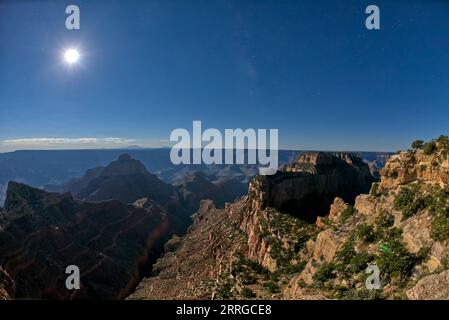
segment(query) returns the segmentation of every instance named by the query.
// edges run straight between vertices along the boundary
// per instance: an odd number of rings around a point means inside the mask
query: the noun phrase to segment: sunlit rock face
[[[391,189],[398,185],[404,185],[414,181],[436,183],[441,184],[439,185],[449,184],[449,157],[437,153],[433,154],[426,154],[421,150],[417,150],[414,152],[402,152],[391,157],[385,166],[381,171],[381,188],[385,190]]]

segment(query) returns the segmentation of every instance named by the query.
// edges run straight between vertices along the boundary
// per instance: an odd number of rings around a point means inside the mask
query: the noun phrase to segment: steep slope
[[[435,141],[430,142],[419,148],[400,153],[392,157],[381,172],[382,176],[380,184],[374,184],[369,195],[361,195],[357,198],[353,207],[343,203],[342,199],[336,199],[327,221],[318,221],[323,230],[317,236],[316,240],[308,243],[309,252],[307,265],[302,273],[290,282],[291,289],[286,290],[286,295],[294,298],[300,296],[304,288],[317,288],[328,297],[337,298],[370,298],[449,299],[448,261],[449,255],[448,239],[449,235],[449,178],[449,162],[447,156],[449,152],[449,138],[442,136]],[[373,265],[379,267],[381,284],[379,290],[368,290],[365,283],[367,265]]]
[[[278,209],[283,209],[282,201],[295,200],[299,209],[303,201],[307,201],[307,195],[314,194],[323,195],[326,202],[330,193],[341,193],[350,195],[351,188],[366,188],[366,183],[371,181],[367,165],[354,155],[313,153],[301,157],[273,177],[257,177],[251,182],[247,196],[223,209],[217,209],[209,202],[203,202],[200,210],[194,217],[194,224],[185,237],[173,239],[166,244],[170,249],[155,265],[153,277],[145,279],[129,299],[161,298],[166,299],[189,298],[236,298],[240,297],[277,298],[283,297],[278,283],[286,283],[306,265],[301,252],[308,240],[316,235],[316,226],[299,220],[300,212],[292,214],[281,213]],[[322,184],[315,187],[310,181],[319,182]],[[316,212],[311,212],[313,219],[317,216]],[[317,207],[321,210],[321,203]]]
[[[200,210],[190,231],[184,238],[170,240],[166,245],[172,249],[157,262],[153,276],[144,280],[130,299],[164,298],[237,299],[244,298],[279,299],[449,299],[449,138],[442,136],[436,140],[414,149],[392,156],[381,173],[381,182],[373,184],[370,193],[357,196],[352,206],[340,197],[335,198],[326,217],[318,217],[314,223],[306,223],[295,215],[283,213],[274,207],[270,190],[280,188],[284,179],[267,182],[265,177],[257,177],[250,185],[248,195],[223,209],[217,209],[208,203]],[[304,170],[313,173],[316,169],[315,155],[293,164],[284,171]],[[283,184],[281,196],[297,198],[295,183]],[[379,271],[379,289],[367,286],[368,277],[376,267]]]
[[[144,207],[123,204],[115,200],[99,203],[86,203],[75,200],[68,194],[50,193],[10,181],[4,208],[0,215],[0,267],[3,272],[0,276],[0,283],[5,279],[11,279],[14,284],[14,291],[5,287],[13,298],[80,299],[96,298],[109,299],[123,299],[140,280],[141,272],[151,260],[150,252],[159,249],[169,227],[166,210],[156,204]],[[81,289],[73,291],[65,289],[65,270],[68,265],[77,265],[81,270]]]

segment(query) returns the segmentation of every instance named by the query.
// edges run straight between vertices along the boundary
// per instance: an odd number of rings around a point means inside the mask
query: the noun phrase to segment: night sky
[[[335,150],[364,150],[393,151],[406,147],[416,138],[429,139],[448,132],[449,116],[449,1],[378,1],[308,1],[266,0],[114,1],[0,1],[0,151],[30,148],[106,147],[131,145],[152,146],[168,145],[169,133],[176,128],[191,129],[193,120],[202,120],[204,128],[278,128],[281,148]],[[69,31],[65,27],[65,7],[75,3],[81,8],[81,29]],[[381,12],[381,30],[367,30],[365,8],[371,4],[379,5]],[[71,67],[63,60],[64,50],[76,47],[80,53],[80,61]]]

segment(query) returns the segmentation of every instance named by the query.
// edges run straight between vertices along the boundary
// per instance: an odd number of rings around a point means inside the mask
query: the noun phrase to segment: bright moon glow
[[[68,49],[64,54],[64,58],[67,63],[72,64],[76,63],[79,59],[79,55],[80,56],[78,51],[74,49]]]

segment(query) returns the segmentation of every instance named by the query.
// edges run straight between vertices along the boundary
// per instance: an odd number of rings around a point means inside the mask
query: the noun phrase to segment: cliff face
[[[333,201],[327,216],[317,218],[315,223],[306,223],[295,215],[283,213],[275,199],[291,197],[297,199],[297,185],[286,181],[317,173],[334,160],[316,155],[308,155],[284,169],[280,176],[269,179],[258,177],[250,184],[248,195],[220,210],[209,204],[201,209],[186,237],[173,239],[167,244],[171,249],[163,258],[159,259],[154,274],[142,282],[130,299],[160,298],[167,299],[185,298],[220,299],[228,298],[289,299],[448,299],[449,237],[449,195],[447,156],[449,149],[443,140],[437,143],[432,152],[424,148],[401,153],[391,158],[383,171],[380,183],[374,183],[369,194],[358,195],[352,205],[338,196]],[[366,286],[368,265],[379,269],[379,288],[373,290]]]
[[[353,154],[337,153],[337,154],[317,152],[302,154],[292,163],[283,167],[279,172],[272,176],[259,177],[255,178],[248,192],[257,198],[261,198],[262,208],[269,207],[275,208],[281,212],[291,214],[305,221],[312,222],[319,216],[326,215],[334,198],[338,196],[349,202],[353,202],[357,194],[368,192],[374,179],[371,175],[368,167],[361,158]]]
[[[415,152],[402,152],[396,155],[394,155],[382,170],[381,187],[386,190],[391,189],[399,185],[404,185],[416,181],[420,183],[437,183],[443,186],[449,184],[449,158],[442,153],[435,152],[431,154],[427,154],[422,150],[418,150]]]
[[[0,281],[6,284],[1,292],[6,291],[13,298],[78,299],[98,298],[109,299],[125,298],[141,278],[141,271],[150,260],[149,252],[161,246],[169,226],[166,212],[162,207],[157,205],[142,207],[126,205],[114,200],[101,203],[86,203],[75,200],[68,194],[49,193],[17,183],[10,182],[5,205],[0,216]],[[66,270],[68,265],[77,265],[81,273],[81,289],[72,291],[65,288]]]
[[[287,298],[298,298],[312,289],[330,298],[368,299],[372,298],[441,299],[449,299],[448,263],[449,259],[449,218],[447,214],[449,205],[448,180],[449,169],[447,155],[449,150],[447,137],[441,137],[435,142],[431,142],[425,147],[403,152],[391,157],[381,172],[381,182],[373,185],[370,194],[358,196],[353,207],[346,204],[340,199],[335,199],[327,221],[317,220],[317,224],[321,230],[314,241],[310,240],[307,244],[307,263],[303,271],[292,279],[284,293]],[[368,290],[365,283],[367,265],[378,266],[380,273],[380,288],[376,290]]]

